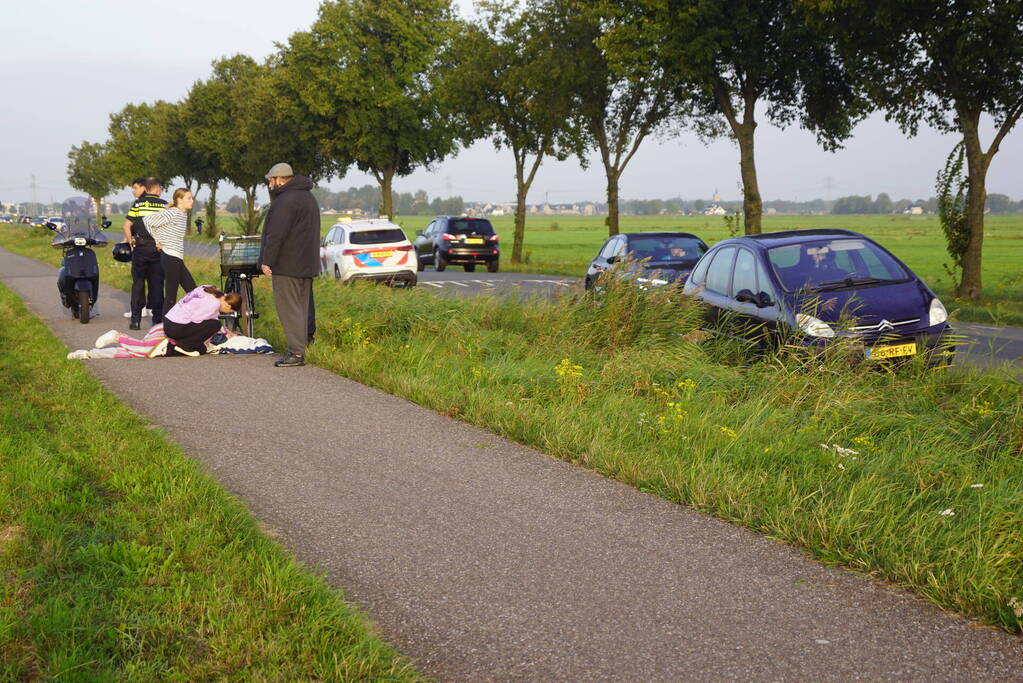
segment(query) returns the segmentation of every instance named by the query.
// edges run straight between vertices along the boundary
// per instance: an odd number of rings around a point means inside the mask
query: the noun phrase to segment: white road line
[[[421,282],[420,284],[428,285],[433,287],[442,288],[443,284],[439,283],[429,282]]]
[[[468,287],[468,285],[462,282],[456,281],[449,281],[451,285],[452,284],[464,287]]]

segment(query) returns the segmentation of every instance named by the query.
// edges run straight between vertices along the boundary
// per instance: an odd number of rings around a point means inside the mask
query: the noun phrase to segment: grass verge
[[[417,674],[370,631],[362,617],[328,586],[261,533],[248,511],[201,471],[199,466],[110,394],[76,362],[60,360],[67,351],[10,290],[0,284],[0,680],[171,680],[243,679],[248,680],[416,680]]]
[[[840,351],[813,359],[784,349],[777,356],[749,365],[740,349],[728,344],[698,342],[699,311],[690,303],[673,300],[670,292],[611,288],[602,299],[520,300],[480,297],[464,301],[378,287],[338,287],[330,280],[317,281],[318,341],[308,352],[312,363],[584,466],[665,498],[749,527],[803,548],[825,562],[847,566],[908,588],[938,604],[1017,633],[1023,625],[1023,386],[1011,376],[965,368],[932,371],[914,363],[897,371],[851,363]],[[257,282],[265,313],[259,333],[280,346],[283,338],[268,304],[266,282]],[[196,261],[196,270],[214,266]]]

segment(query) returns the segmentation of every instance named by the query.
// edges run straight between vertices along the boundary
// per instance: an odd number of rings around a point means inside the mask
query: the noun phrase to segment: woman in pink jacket
[[[181,355],[197,356],[206,352],[205,341],[221,328],[220,317],[221,313],[237,312],[241,305],[241,296],[235,292],[226,294],[209,285],[198,287],[189,292],[164,315],[164,331],[170,341],[165,352],[167,356]]]

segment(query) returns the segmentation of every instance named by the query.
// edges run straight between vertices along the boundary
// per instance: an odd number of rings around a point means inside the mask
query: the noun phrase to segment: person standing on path
[[[164,304],[163,315],[173,307],[177,297],[177,292],[179,285],[187,293],[197,288],[194,279],[184,262],[184,239],[187,229],[187,213],[194,204],[194,197],[187,188],[179,188],[174,191],[170,207],[143,217],[144,226],[154,237],[159,250],[165,285],[163,298]]]
[[[320,212],[315,198],[311,192],[313,185],[309,179],[294,173],[292,167],[286,163],[277,163],[268,171],[267,176],[271,204],[265,220],[259,261],[264,274],[272,277],[272,282],[275,306],[287,339],[288,353],[274,364],[278,367],[302,366],[312,327],[310,311],[313,279],[319,272]]]
[[[152,236],[145,227],[143,220],[144,216],[165,209],[167,202],[159,197],[162,192],[162,184],[157,178],[149,178],[145,180],[143,193],[136,199],[129,210],[123,229],[132,246],[132,284],[130,310],[130,329],[139,331],[143,308],[147,307],[151,311],[153,324],[162,322],[164,307],[164,277],[159,251]]]

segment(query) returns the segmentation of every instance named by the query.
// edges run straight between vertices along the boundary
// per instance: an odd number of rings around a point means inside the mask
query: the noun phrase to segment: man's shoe
[[[129,325],[129,329],[132,330],[139,330],[141,329],[140,324],[140,322],[136,321],[132,321]]]
[[[274,367],[287,367],[304,366],[305,364],[303,355],[294,355],[289,353],[282,358],[274,363]]]

